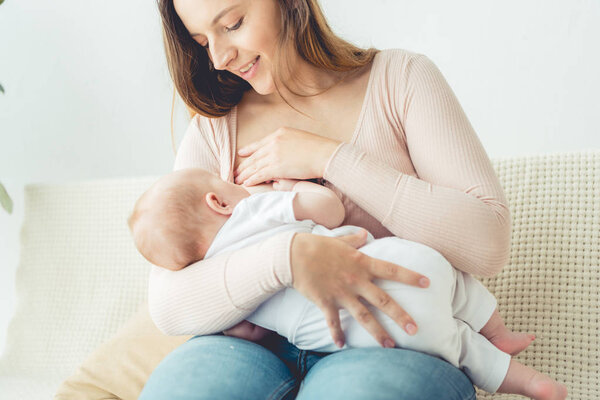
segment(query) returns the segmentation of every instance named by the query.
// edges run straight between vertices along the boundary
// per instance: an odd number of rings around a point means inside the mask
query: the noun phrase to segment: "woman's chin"
[[[257,82],[253,82],[249,81],[250,84],[256,93],[260,95],[268,95],[272,94],[276,92],[276,89],[272,81],[268,82],[261,81]]]

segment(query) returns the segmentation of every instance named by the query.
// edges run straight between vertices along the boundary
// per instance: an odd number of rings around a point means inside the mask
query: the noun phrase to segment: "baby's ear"
[[[214,211],[220,214],[225,215],[231,215],[233,211],[233,207],[231,204],[227,203],[222,199],[214,192],[210,192],[206,194],[205,199],[207,206]]]

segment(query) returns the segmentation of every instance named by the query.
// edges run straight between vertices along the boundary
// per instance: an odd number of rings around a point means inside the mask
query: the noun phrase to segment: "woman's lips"
[[[256,73],[256,71],[260,62],[260,56],[257,56],[257,57],[254,62],[254,64],[248,71],[244,72],[240,72],[241,76],[243,79],[248,80],[252,78]]]

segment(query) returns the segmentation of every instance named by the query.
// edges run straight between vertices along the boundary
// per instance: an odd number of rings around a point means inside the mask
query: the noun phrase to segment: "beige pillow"
[[[78,400],[115,399],[132,400],[137,399],[151,373],[164,357],[193,336],[167,336],[160,332],[151,320],[146,301],[130,320],[107,342],[98,347],[77,369],[75,373],[60,385],[55,395],[54,400]]]

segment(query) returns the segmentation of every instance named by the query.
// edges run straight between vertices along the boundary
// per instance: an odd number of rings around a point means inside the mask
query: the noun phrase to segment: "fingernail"
[[[415,334],[417,330],[416,326],[411,323],[408,323],[406,326],[406,331],[410,334],[408,335],[413,335]]]
[[[335,342],[337,347],[340,348],[342,348],[344,345],[343,341],[339,340]]]
[[[419,285],[422,287],[428,287],[430,282],[428,278],[423,277],[419,279]]]
[[[387,338],[389,339],[385,339],[384,343],[384,347],[388,348],[392,348],[394,347],[394,343],[391,339]]]

